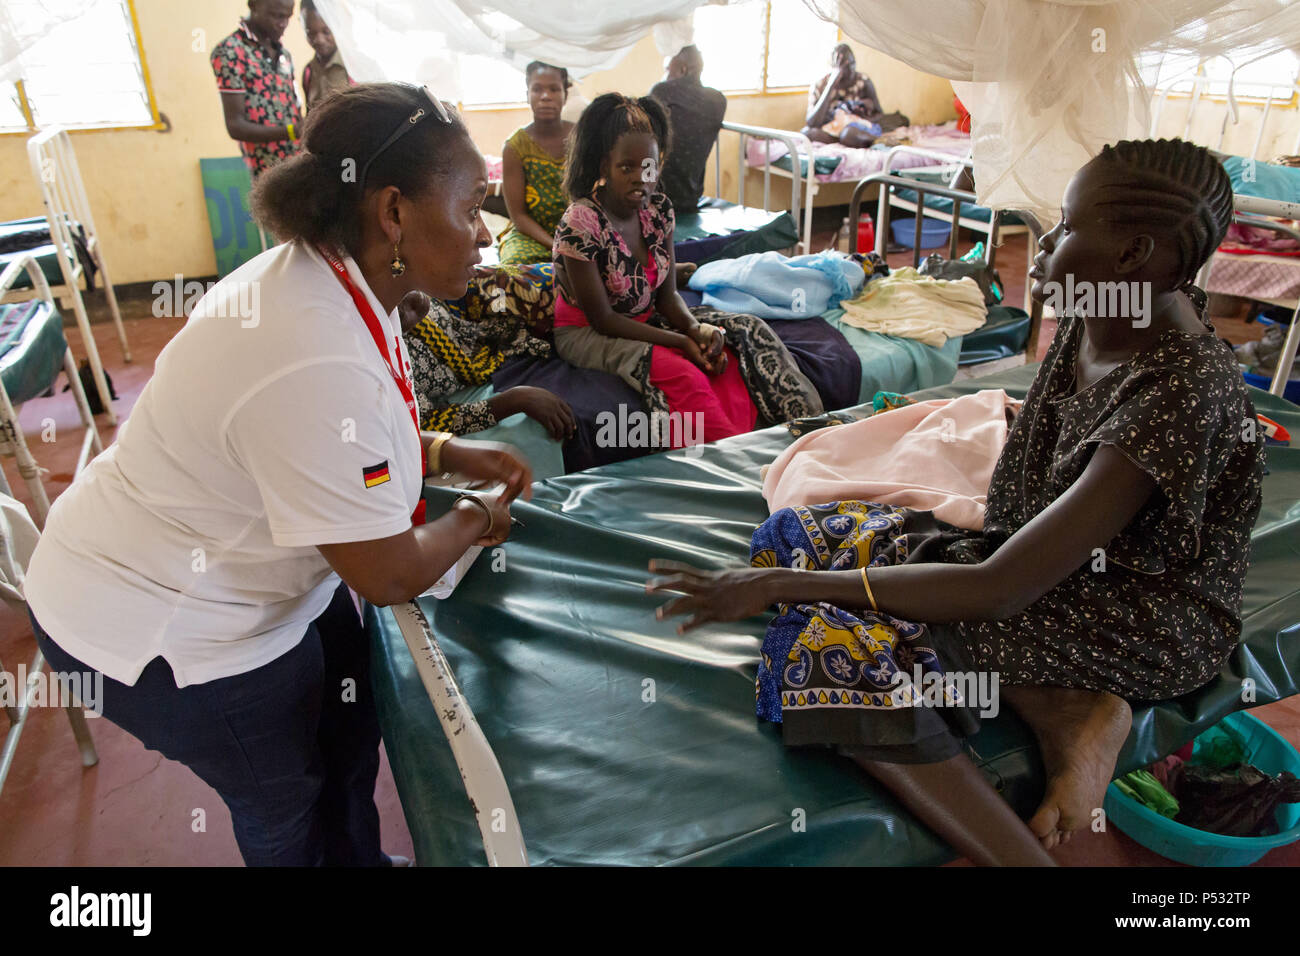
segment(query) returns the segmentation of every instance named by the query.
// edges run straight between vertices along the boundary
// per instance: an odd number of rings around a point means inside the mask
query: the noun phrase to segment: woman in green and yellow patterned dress
[[[570,83],[566,70],[535,61],[526,66],[529,105],[533,114],[533,122],[512,134],[503,147],[503,192],[511,223],[499,236],[500,262],[504,265],[550,261],[554,231],[568,204],[562,185],[567,137],[574,124],[560,119]]]

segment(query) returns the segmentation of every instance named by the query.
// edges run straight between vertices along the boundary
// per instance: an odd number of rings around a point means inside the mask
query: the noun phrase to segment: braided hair
[[[606,93],[597,97],[585,108],[574,129],[565,169],[564,188],[571,202],[590,196],[601,176],[601,166],[621,136],[629,132],[651,133],[658,143],[661,165],[670,147],[669,120],[664,105],[649,96],[634,98],[615,93]]]
[[[1179,290],[1187,294],[1203,316],[1208,304],[1208,294],[1193,284],[1196,275],[1223,239],[1233,219],[1233,197],[1231,180],[1222,165],[1208,149],[1179,139],[1128,140],[1104,147],[1096,162],[1118,168],[1129,177],[1127,182],[1108,187],[1097,206],[1106,221],[1127,225],[1148,225],[1164,230],[1176,240],[1179,256]]]

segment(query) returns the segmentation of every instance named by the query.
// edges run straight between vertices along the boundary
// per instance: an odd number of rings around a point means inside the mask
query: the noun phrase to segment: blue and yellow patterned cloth
[[[781,604],[766,633],[756,680],[756,714],[763,719],[784,724],[787,743],[912,744],[941,730],[944,725],[936,710],[965,711],[958,684],[944,680],[944,663],[952,649],[927,626],[869,610],[864,596],[861,608],[845,609],[826,604]],[[751,564],[756,567],[788,567],[810,572],[880,567],[904,563],[918,541],[933,537],[927,533],[910,533],[916,518],[933,525],[931,515],[871,502],[842,501],[808,507],[800,506],[778,510],[752,535]],[[907,720],[905,729],[896,721],[876,738],[863,714],[870,711],[893,712],[927,710],[931,715]],[[973,733],[978,724],[966,723],[961,732]]]

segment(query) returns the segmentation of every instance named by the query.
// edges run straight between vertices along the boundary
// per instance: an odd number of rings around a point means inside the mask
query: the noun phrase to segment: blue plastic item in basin
[[[1104,806],[1107,819],[1138,843],[1171,860],[1197,866],[1244,866],[1256,862],[1270,850],[1300,840],[1300,804],[1282,804],[1274,811],[1279,833],[1256,837],[1229,837],[1185,826],[1167,818],[1125,795],[1112,783],[1107,789]],[[1244,738],[1248,763],[1274,776],[1284,770],[1300,776],[1300,755],[1288,742],[1260,720],[1243,711],[1228,715],[1216,727],[1226,725]],[[1193,759],[1216,729],[1212,728],[1196,739]]]
[[[951,224],[924,217],[922,225],[921,249],[937,248],[947,243],[951,230]],[[890,221],[890,225],[895,242],[907,248],[913,248],[915,235],[915,217],[899,217]]]

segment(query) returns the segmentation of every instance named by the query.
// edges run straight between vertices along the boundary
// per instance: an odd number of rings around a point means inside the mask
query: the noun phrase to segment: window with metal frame
[[[1199,63],[1192,58],[1150,56],[1142,59],[1139,64],[1143,79],[1151,88],[1176,94],[1191,95],[1199,78],[1202,96],[1226,98],[1230,83],[1236,99],[1261,101],[1272,100],[1275,106],[1293,103],[1297,79],[1300,74],[1300,59],[1295,52],[1286,50],[1267,55],[1244,49],[1230,59],[1221,56]]]
[[[743,0],[723,6],[702,6],[695,11],[695,43],[704,57],[705,67],[702,82],[725,92],[767,92],[807,87],[828,70],[832,49],[839,39],[838,26],[817,17],[799,0]]]
[[[0,94],[0,132],[28,132],[57,125],[72,129],[153,127],[159,122],[140,40],[138,24],[132,0],[95,0],[85,14],[58,26],[51,34],[23,54],[23,77]],[[42,0],[5,0],[10,18],[20,22],[26,11],[33,15]]]

